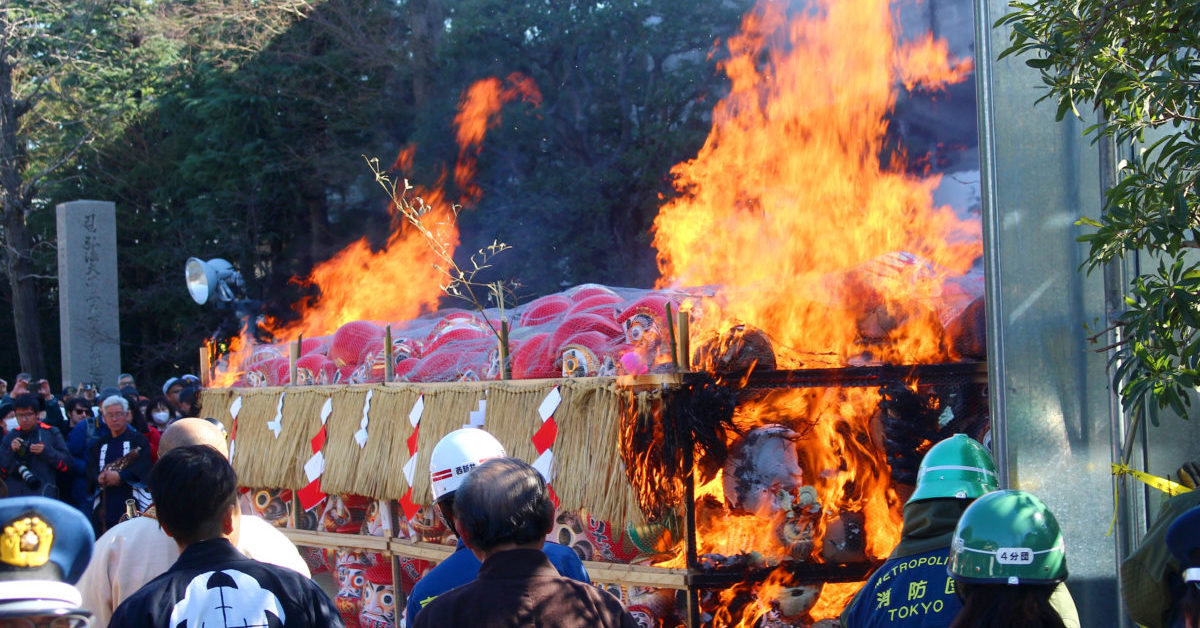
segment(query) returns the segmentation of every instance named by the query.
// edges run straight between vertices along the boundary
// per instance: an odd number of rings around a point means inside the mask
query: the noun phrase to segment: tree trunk
[[[22,370],[38,377],[46,377],[46,372],[37,307],[36,288],[30,254],[32,245],[25,221],[25,215],[22,209],[10,206],[5,208],[4,243],[6,250],[6,271],[12,291],[12,312],[19,356]]]
[[[18,119],[23,112],[15,98],[12,83],[13,67],[7,57],[0,58],[0,214],[3,218],[4,228],[3,238],[5,269],[11,288],[15,335],[22,370],[38,377],[46,377],[45,363],[41,340],[31,254],[32,244],[25,220],[25,198],[19,166],[24,160],[24,152],[17,133]]]
[[[410,42],[414,108],[420,110],[433,95],[435,78],[434,71],[434,57],[440,44],[444,27],[445,13],[441,0],[411,0],[408,4],[411,33]]]

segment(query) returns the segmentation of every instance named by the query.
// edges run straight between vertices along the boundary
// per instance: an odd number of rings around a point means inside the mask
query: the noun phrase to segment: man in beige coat
[[[148,582],[166,571],[179,558],[179,548],[175,541],[166,535],[152,516],[140,516],[121,523],[110,529],[96,541],[89,564],[77,584],[83,598],[83,607],[94,613],[93,626],[106,626],[118,605]],[[289,568],[309,578],[309,569],[293,544],[281,532],[259,517],[244,515],[240,518],[240,532],[237,547],[247,557]],[[159,446],[159,457],[177,447],[192,445],[210,445],[227,456],[228,450],[224,435],[220,428],[204,419],[187,418],[176,421],[163,433]]]

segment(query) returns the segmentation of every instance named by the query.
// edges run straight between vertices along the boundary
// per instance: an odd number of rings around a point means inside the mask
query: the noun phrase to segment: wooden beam
[[[356,534],[347,534],[290,529],[279,529],[283,534],[296,545],[334,549],[358,549],[381,553],[389,552],[388,538]]]
[[[638,586],[687,590],[685,569],[664,568],[635,565],[589,561],[583,561],[592,582],[613,583],[629,586]]]
[[[288,529],[280,529],[295,545],[336,549],[355,549],[438,562],[445,560],[456,550],[453,546],[393,538]],[[628,586],[640,586],[686,590],[686,570],[590,561],[582,561],[593,582],[613,583]]]

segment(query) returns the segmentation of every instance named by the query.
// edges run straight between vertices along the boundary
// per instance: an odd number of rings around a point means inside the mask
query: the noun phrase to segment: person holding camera
[[[66,472],[69,467],[69,454],[64,440],[59,431],[39,420],[40,403],[36,395],[29,393],[15,397],[14,405],[18,427],[4,435],[0,443],[0,471],[4,476],[9,496],[39,495],[54,498],[58,498],[57,473]]]

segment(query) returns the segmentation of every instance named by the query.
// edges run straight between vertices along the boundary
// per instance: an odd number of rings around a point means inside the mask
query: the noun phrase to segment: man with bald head
[[[228,447],[225,435],[220,427],[206,419],[190,418],[184,418],[172,423],[163,433],[160,439],[158,451],[160,458],[176,447],[202,444],[212,446],[228,458]]]
[[[177,543],[162,531],[150,508],[145,514],[114,526],[96,541],[91,560],[77,585],[82,594],[84,607],[94,614],[94,626],[107,626],[116,607],[145,584],[166,571],[178,558],[180,553]],[[237,549],[250,558],[289,568],[308,577],[311,573],[296,548],[281,532],[259,517],[243,514],[240,519]],[[159,445],[159,458],[176,448],[193,445],[209,445],[227,457],[228,449],[224,433],[218,425],[205,419],[185,418],[172,423],[163,433]]]

